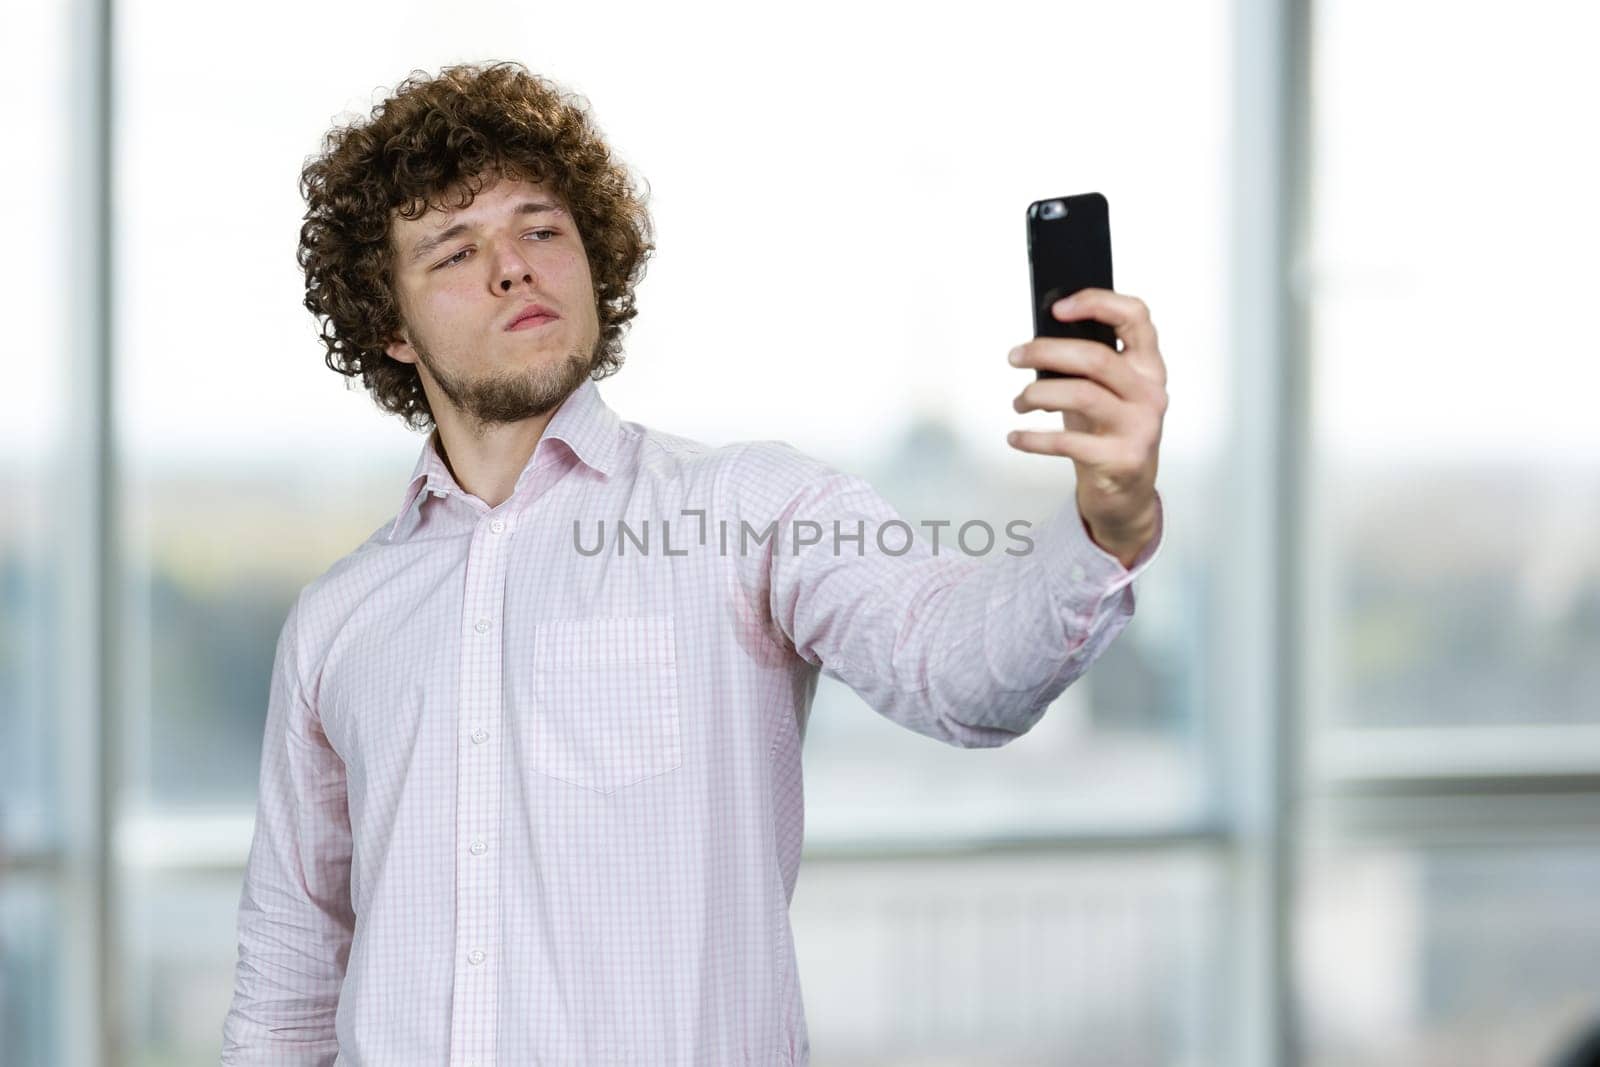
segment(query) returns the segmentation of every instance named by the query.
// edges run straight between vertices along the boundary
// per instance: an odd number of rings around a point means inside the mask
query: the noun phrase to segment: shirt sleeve
[[[306,700],[297,666],[296,627],[303,591],[281,629],[274,659],[263,745],[256,819],[237,915],[238,958],[232,1002],[224,1022],[222,1065],[331,1065],[336,1057],[335,1016],[354,928],[350,889],[352,846],[344,765],[322,731],[316,711]]]
[[[935,547],[925,528],[909,524],[866,480],[831,467],[781,441],[746,442],[729,465],[722,497],[729,522],[728,549],[751,614],[771,616],[773,640],[857,692],[874,709],[899,725],[957,747],[998,747],[1031,730],[1054,699],[1084,672],[1126,626],[1135,611],[1134,580],[1146,571],[1164,544],[1164,508],[1157,494],[1157,532],[1128,568],[1093,541],[1072,498],[1037,530],[1020,521],[993,530],[994,544],[976,527],[967,536],[968,555],[956,541],[963,518],[949,515]],[[757,545],[771,523],[772,537]]]

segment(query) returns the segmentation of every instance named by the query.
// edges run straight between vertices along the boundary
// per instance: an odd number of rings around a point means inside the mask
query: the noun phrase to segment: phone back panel
[[[1034,337],[1080,338],[1098,341],[1116,350],[1115,327],[1094,320],[1058,321],[1049,310],[1055,301],[1086,287],[1114,289],[1107,199],[1098,192],[1036,201],[1028,206],[1027,232],[1033,303],[1032,312]],[[1051,218],[1042,210],[1045,204],[1063,204],[1066,213]],[[1038,369],[1037,377],[1064,377],[1058,372]]]

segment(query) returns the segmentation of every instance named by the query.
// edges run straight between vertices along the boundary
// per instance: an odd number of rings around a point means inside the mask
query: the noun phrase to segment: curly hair
[[[389,358],[385,348],[402,326],[394,279],[391,214],[414,220],[432,207],[465,208],[491,177],[507,175],[545,183],[565,201],[587,252],[595,293],[600,336],[591,377],[598,380],[617,372],[623,362],[622,337],[636,311],[634,294],[654,245],[653,224],[626,166],[616,161],[589,117],[587,100],[527,71],[521,63],[509,62],[447,66],[435,78],[416,70],[369,117],[328,131],[319,156],[309,158],[300,175],[300,191],[307,204],[297,257],[306,279],[305,307],[319,320],[327,367],[349,378],[359,375],[378,406],[420,431],[435,423],[416,366]],[[454,192],[460,199],[447,205],[442,198]]]

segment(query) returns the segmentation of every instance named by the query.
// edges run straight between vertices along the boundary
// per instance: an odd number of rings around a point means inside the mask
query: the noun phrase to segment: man
[[[1124,628],[1134,609],[1132,583],[1159,551],[1163,516],[1154,485],[1166,376],[1146,306],[1121,294],[1089,290],[1057,314],[1115,323],[1124,352],[1086,341],[1041,338],[1019,347],[1014,363],[1086,375],[1028,383],[1014,407],[1058,411],[1073,431],[1024,433],[1015,447],[1074,459],[1078,493],[1024,550],[974,558],[896,534],[897,514],[869,485],[773,440],[715,448],[617,418],[595,384],[621,366],[621,337],[650,245],[648,216],[582,111],[514,63],[411,79],[367,121],[336,132],[302,175],[309,207],[300,240],[309,308],[323,319],[329,366],[362,378],[378,405],[430,433],[395,518],[299,592],[278,639],[265,728],[258,815],[238,912],[239,959],[222,1060],[225,1064],[806,1065],[810,1050],[788,917],[803,840],[801,745],[819,671],[843,681],[893,722],[957,747],[994,747],[1017,739]]]

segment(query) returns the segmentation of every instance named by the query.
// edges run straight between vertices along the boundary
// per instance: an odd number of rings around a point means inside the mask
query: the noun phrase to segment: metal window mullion
[[[99,744],[96,750],[100,783],[99,852],[101,876],[97,905],[101,943],[100,996],[100,1067],[121,1067],[128,1059],[127,1015],[121,993],[125,986],[119,913],[123,900],[121,871],[115,846],[122,778],[121,707],[120,701],[122,596],[121,519],[115,414],[115,353],[113,337],[115,224],[114,219],[114,9],[112,0],[96,0],[97,156],[99,161],[96,217],[101,253],[97,258],[97,333],[95,351],[100,387],[96,392],[98,422],[96,478],[99,494],[98,550],[101,600],[98,669]]]
[[[1311,14],[1308,0],[1238,0],[1232,11],[1233,74],[1229,249],[1232,304],[1226,323],[1226,345],[1233,354],[1232,429],[1224,451],[1222,557],[1221,660],[1210,704],[1221,717],[1218,785],[1237,843],[1224,956],[1229,994],[1226,1061],[1248,1067],[1292,1067],[1298,1062],[1293,927],[1304,642],[1304,538],[1310,414],[1307,331],[1301,268],[1309,225],[1309,41]]]
[[[52,453],[51,479],[60,505],[49,516],[55,534],[51,557],[58,576],[59,626],[55,634],[58,705],[54,710],[59,851],[46,864],[57,884],[59,946],[52,1043],[65,1067],[114,1067],[125,1060],[116,929],[117,877],[112,841],[118,780],[116,684],[118,537],[115,489],[111,324],[112,291],[111,178],[112,11],[109,0],[76,0],[67,10],[69,38],[68,105],[70,191],[64,198],[71,245],[62,286],[70,296],[59,387],[64,393],[65,430]]]

